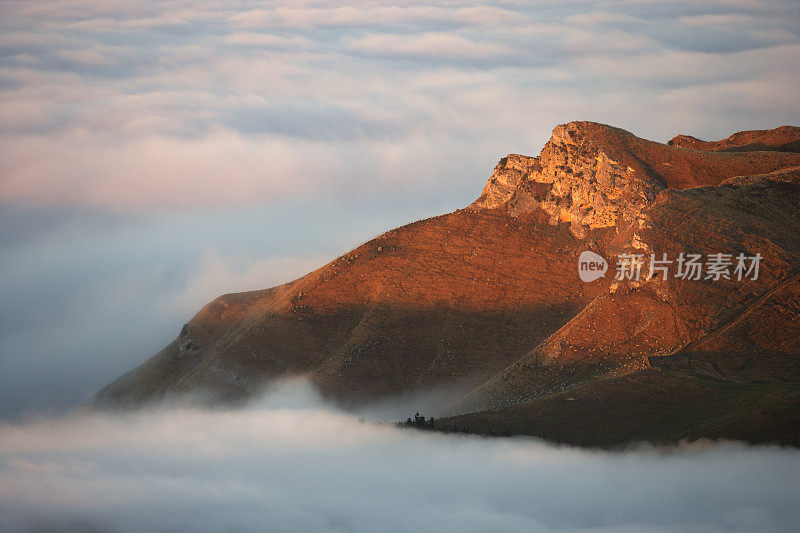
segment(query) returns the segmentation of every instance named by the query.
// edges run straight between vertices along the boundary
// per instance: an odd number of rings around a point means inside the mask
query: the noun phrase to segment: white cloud
[[[324,256],[272,256],[256,259],[248,257],[236,258],[223,256],[216,252],[207,252],[188,279],[184,289],[170,297],[168,306],[182,313],[195,312],[215,297],[224,294],[277,286],[292,281],[329,262],[334,257]]]
[[[579,119],[617,124],[644,137],[665,141],[680,132],[718,139],[736,131],[799,122],[797,2],[713,1],[605,2],[600,8],[588,2],[440,2],[435,6],[412,0],[389,6],[366,0],[341,5],[331,1],[121,1],[64,0],[57,2],[0,2],[0,216],[4,216],[2,287],[5,314],[0,329],[0,412],[8,414],[27,402],[42,406],[57,388],[72,400],[155,351],[173,336],[180,322],[217,291],[264,288],[291,273],[314,267],[316,258],[342,252],[359,241],[347,239],[367,224],[375,234],[396,224],[462,207],[477,196],[497,160],[508,152],[536,154],[556,124]],[[282,231],[263,228],[264,239],[286,236],[270,248],[254,238],[227,250],[228,236],[207,237],[218,230],[201,222],[178,229],[145,221],[164,212],[221,223],[229,234],[256,223],[243,215],[258,210],[286,214],[291,220],[325,225],[331,234],[315,237],[296,223]],[[108,235],[93,227],[65,237],[49,220],[104,216],[130,223]],[[46,227],[30,247],[21,246],[42,221]],[[205,250],[219,250],[219,256],[180,267],[202,257]],[[133,227],[148,227],[149,235],[137,235]],[[177,249],[165,255],[164,238]],[[158,273],[169,272],[169,284]]]
[[[108,66],[115,63],[114,59],[101,53],[95,49],[80,49],[76,50],[59,50],[56,55],[60,58],[64,59],[70,62],[89,67]]]
[[[409,1],[406,5],[379,6],[371,2],[357,2],[347,6],[341,6],[336,3],[316,4],[312,6],[290,7],[278,5],[268,9],[262,8],[248,10],[234,15],[230,18],[236,26],[251,28],[301,28],[324,27],[367,28],[378,26],[445,23],[451,25],[494,25],[515,23],[520,15],[516,12],[495,6],[479,5],[459,5],[459,3],[437,7]]]
[[[569,25],[592,26],[603,24],[613,25],[622,23],[627,24],[643,24],[647,22],[640,18],[622,13],[614,13],[606,11],[590,11],[590,12],[571,15],[565,18],[565,23]]]
[[[87,131],[76,131],[56,137],[15,137],[3,139],[5,157],[1,168],[4,178],[0,186],[0,197],[25,203],[67,203],[80,205],[111,206],[125,210],[154,206],[173,206],[198,207],[236,203],[245,204],[258,200],[265,201],[284,196],[293,189],[305,190],[308,185],[302,183],[303,173],[295,170],[299,167],[310,176],[334,167],[326,155],[318,153],[310,160],[295,146],[287,147],[285,143],[275,142],[270,145],[258,143],[232,132],[221,131],[198,139],[151,136],[124,143],[109,142]],[[305,146],[310,153],[314,147]]]
[[[791,449],[751,448],[734,444],[695,444],[666,452],[645,449],[623,453],[601,453],[548,445],[531,439],[493,439],[442,435],[367,423],[324,406],[309,386],[299,382],[282,385],[263,400],[243,410],[212,410],[177,405],[147,412],[120,414],[75,414],[60,418],[0,425],[0,527],[7,532],[33,529],[142,531],[147,530],[204,531],[332,531],[653,531],[791,531],[800,517],[794,500],[800,478],[800,452]]]
[[[441,32],[428,32],[423,34],[400,35],[372,34],[350,41],[349,45],[352,49],[376,55],[395,55],[428,58],[432,57],[445,58],[482,59],[509,54],[511,50],[491,42],[483,43],[473,41],[453,34]]]
[[[267,47],[281,47],[286,48],[291,47],[296,49],[300,48],[307,47],[312,43],[308,40],[297,36],[291,37],[284,37],[268,33],[237,31],[229,34],[225,37],[225,41],[232,44],[251,45],[255,45]]]
[[[713,14],[689,16],[680,18],[678,23],[694,26],[706,26],[717,25],[729,27],[732,26],[748,26],[752,27],[764,21],[760,17],[739,13],[727,13],[725,14]]]
[[[0,60],[0,202],[7,204],[93,205],[116,210],[277,201],[325,190],[343,199],[371,191],[371,201],[380,203],[401,175],[419,184],[445,182],[452,188],[466,187],[463,176],[444,171],[453,160],[470,169],[471,190],[479,190],[495,161],[509,151],[536,152],[556,122],[574,119],[601,119],[658,139],[689,130],[718,138],[737,130],[798,121],[800,111],[785,83],[768,87],[772,104],[768,115],[752,98],[732,99],[724,120],[712,110],[720,95],[696,93],[697,106],[673,132],[663,130],[676,111],[641,101],[665,102],[676,97],[675,88],[730,82],[755,85],[791,73],[800,39],[790,22],[797,9],[786,3],[709,2],[700,7],[690,2],[609,2],[600,11],[581,2],[548,4],[510,3],[480,5],[462,0],[432,6],[412,1],[389,7],[366,1],[342,5],[330,2],[190,2],[94,2],[76,0],[54,3],[7,3],[0,5],[0,46],[6,53]],[[402,154],[390,172],[376,162],[385,153]],[[432,191],[420,186],[420,202]],[[414,153],[420,146],[432,149],[422,156]]]

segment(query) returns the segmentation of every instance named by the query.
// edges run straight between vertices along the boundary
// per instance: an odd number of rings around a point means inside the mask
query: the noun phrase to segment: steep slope
[[[798,398],[797,283],[794,277],[800,269],[800,238],[796,235],[800,214],[800,154],[778,151],[798,128],[733,135],[722,148],[699,145],[703,150],[655,143],[610,126],[578,121],[557,127],[538,158],[511,154],[500,161],[478,200],[465,209],[391,230],[300,279],[272,289],[221,296],[202,309],[163,351],[97,393],[96,405],[133,405],[178,393],[203,390],[219,400],[243,400],[279,376],[307,374],[326,396],[348,406],[433,389],[453,391],[451,412],[472,413],[441,421],[443,429],[470,426],[474,431],[526,433],[584,444],[617,444],[602,432],[582,438],[558,427],[579,414],[598,416],[613,407],[620,442],[653,436],[653,440],[712,436],[793,442],[800,429],[775,433],[776,417],[760,419],[761,407],[725,415],[725,403],[744,402],[785,414]],[[659,277],[643,281],[612,281],[620,256],[653,253],[677,257],[680,253],[761,255],[763,267],[759,279],[690,281]],[[647,396],[628,416],[660,401],[676,403],[684,385],[696,401],[719,407],[712,420],[695,432],[701,411],[682,420],[674,408],[665,415],[671,422],[656,436],[657,415],[647,423],[625,415],[625,404],[607,397],[623,390],[627,399]],[[580,282],[576,267],[579,254],[588,249],[610,260],[609,274],[591,283]],[[596,404],[591,408],[570,397],[586,393]],[[756,140],[769,151],[727,150],[732,146],[752,148]],[[590,422],[574,427],[593,432]]]
[[[204,389],[227,398],[244,398],[270,379],[289,374],[307,373],[325,394],[344,402],[381,398],[436,386],[475,384],[501,369],[563,325],[603,288],[575,284],[574,264],[586,243],[576,240],[565,227],[538,224],[528,218],[510,219],[501,214],[460,211],[395,229],[359,247],[322,268],[294,282],[268,290],[222,296],[204,307],[183,329],[179,338],[150,360],[99,393],[100,402],[124,403],[158,397],[170,392]],[[610,231],[595,231],[593,246],[600,251]]]
[[[608,292],[601,294],[564,327],[519,360],[466,397],[455,409],[462,412],[494,408],[544,396],[604,375],[621,375],[646,369],[657,355],[662,367],[676,366],[671,361],[678,353],[695,354],[699,351],[715,354],[731,366],[730,350],[735,350],[760,370],[759,381],[800,383],[800,336],[796,335],[800,321],[796,301],[796,273],[800,271],[800,241],[795,228],[800,227],[800,183],[780,183],[761,178],[744,185],[726,185],[678,191],[666,189],[609,248],[616,254],[642,254],[642,273],[649,272],[650,253],[657,258],[677,258],[681,254],[695,253],[705,257],[718,253],[749,256],[762,255],[758,279],[687,280],[661,274],[649,279],[615,281]],[[717,374],[714,378],[734,379],[735,373]],[[682,355],[680,366],[687,366],[687,355]],[[751,333],[747,326],[759,328]],[[765,350],[774,352],[763,358]]]

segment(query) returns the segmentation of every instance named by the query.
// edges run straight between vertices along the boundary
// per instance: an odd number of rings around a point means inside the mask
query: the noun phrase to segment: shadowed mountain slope
[[[204,389],[231,399],[246,397],[272,378],[308,373],[325,394],[346,402],[376,399],[442,385],[475,384],[503,368],[567,322],[603,288],[575,284],[574,264],[585,243],[576,240],[566,227],[538,224],[527,218],[513,220],[498,213],[461,211],[404,226],[386,233],[299,280],[273,289],[221,296],[206,306],[183,328],[179,338],[152,359],[100,392],[98,398],[105,402],[125,403],[158,397],[168,393]],[[596,231],[595,245],[600,250],[611,231]]]

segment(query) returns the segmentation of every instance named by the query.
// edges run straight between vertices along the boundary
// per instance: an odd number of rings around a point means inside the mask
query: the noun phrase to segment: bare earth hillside
[[[465,209],[393,229],[298,280],[270,289],[221,296],[203,308],[164,350],[96,394],[96,406],[132,406],[189,391],[205,391],[222,402],[247,399],[277,377],[306,374],[327,397],[348,407],[433,390],[463,391],[451,397],[450,417],[437,422],[441,430],[530,435],[591,446],[615,446],[641,440],[662,443],[705,437],[800,444],[800,275],[800,127],[743,132],[713,143],[682,135],[665,144],[641,139],[624,130],[596,123],[575,122],[558,126],[538,158],[511,154],[499,162],[478,200]],[[762,258],[757,279],[679,279],[670,275],[614,280],[621,258],[640,255],[644,274],[650,270],[650,257],[721,254]],[[609,259],[609,272],[597,281],[583,282],[578,278],[578,256],[587,249]]]

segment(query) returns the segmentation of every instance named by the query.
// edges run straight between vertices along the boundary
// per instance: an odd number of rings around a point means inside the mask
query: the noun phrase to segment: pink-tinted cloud
[[[800,7],[790,2],[606,2],[601,9],[579,2],[481,4],[459,0],[433,5],[412,1],[390,6],[364,0],[343,5],[333,2],[195,2],[98,2],[71,0],[60,2],[5,2],[0,7],[0,204],[85,205],[118,210],[266,203],[322,195],[347,201],[356,198],[380,203],[397,196],[399,186],[408,199],[476,194],[497,159],[509,151],[536,153],[556,123],[585,118],[617,124],[646,137],[664,140],[681,131],[718,138],[737,130],[800,122],[800,107],[793,95],[798,73],[795,63],[800,40],[793,25]]]

